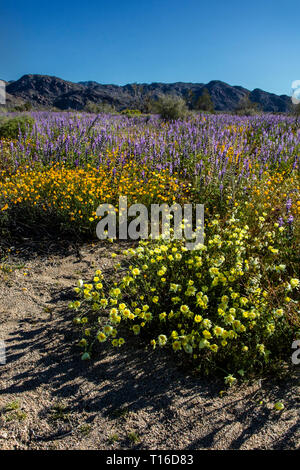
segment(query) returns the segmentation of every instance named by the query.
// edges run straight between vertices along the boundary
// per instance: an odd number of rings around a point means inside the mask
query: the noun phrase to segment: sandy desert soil
[[[73,296],[73,288],[78,278],[89,279],[97,267],[108,272],[111,268],[110,247],[87,244],[79,248],[62,243],[58,246],[47,242],[45,246],[15,247],[0,272],[0,338],[6,343],[7,363],[0,366],[0,449],[186,449],[296,449],[300,443],[299,398],[300,368],[295,366],[285,380],[268,379],[237,387],[220,397],[219,393],[224,387],[221,381],[204,379],[188,374],[179,368],[165,352],[147,350],[141,345],[136,349],[129,345],[116,353],[104,348],[97,358],[89,363],[80,361],[78,349],[75,344],[76,334],[72,325],[72,316],[66,307]],[[273,405],[277,401],[284,401],[284,412],[276,412]]]

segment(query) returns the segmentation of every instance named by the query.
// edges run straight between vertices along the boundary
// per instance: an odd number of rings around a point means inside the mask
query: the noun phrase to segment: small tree
[[[298,117],[300,117],[300,103],[299,103],[293,106],[293,114],[294,114]]]
[[[27,111],[31,111],[33,107],[31,102],[27,101],[26,102],[20,105],[16,105],[13,109],[14,111],[19,112]]]
[[[185,98],[186,103],[189,109],[193,109],[194,105],[195,95],[194,97],[194,92],[191,90],[189,90],[186,97]]]
[[[181,98],[176,96],[164,95],[159,100],[154,103],[154,107],[155,111],[159,114],[162,119],[167,120],[172,120],[181,119],[185,117],[187,112],[187,107],[185,101]]]
[[[11,118],[6,118],[8,117],[1,118],[0,123],[0,138],[14,139],[18,138],[20,132],[24,135],[27,131],[31,131],[33,127],[35,121],[31,116],[27,115],[18,116]]]
[[[213,102],[211,98],[210,94],[207,88],[204,88],[196,103],[196,105],[195,107],[197,110],[210,112],[214,112],[214,107]]]
[[[90,101],[88,101],[84,108],[84,111],[88,113],[98,114],[103,113],[111,114],[109,113],[115,113],[115,109],[113,106],[106,102],[95,103]]]
[[[245,95],[239,102],[235,109],[235,113],[239,115],[244,115],[248,116],[256,114],[260,111],[260,105],[257,103],[250,100],[249,95]]]

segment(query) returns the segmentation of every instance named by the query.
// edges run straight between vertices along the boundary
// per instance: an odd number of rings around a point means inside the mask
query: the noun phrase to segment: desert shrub
[[[162,119],[166,120],[170,120],[183,119],[186,115],[187,111],[187,107],[185,101],[181,98],[167,95],[162,97],[153,104],[153,108],[155,112],[159,114]]]
[[[32,129],[35,121],[31,116],[27,115],[21,115],[23,116],[18,116],[10,118],[2,118],[0,121],[0,138],[13,139],[17,139],[20,132],[24,134]]]
[[[114,106],[110,104],[105,102],[99,103],[94,103],[89,101],[84,108],[84,111],[89,113],[98,114],[104,113],[109,114],[114,114],[116,111]]]
[[[25,103],[18,105],[14,106],[13,111],[18,112],[22,112],[31,111],[33,107],[31,102],[27,101]]]
[[[202,93],[199,97],[196,102],[195,109],[202,111],[210,112],[214,112],[214,107],[213,102],[210,95],[209,90],[208,92],[207,88],[204,88]]]
[[[112,160],[112,166],[103,165],[97,168],[89,165],[85,168],[70,168],[66,165],[56,164],[50,167],[38,167],[30,169],[21,167],[14,172],[3,171],[0,175],[0,224],[4,225],[26,223],[27,227],[47,226],[55,220],[61,232],[84,234],[92,237],[96,237],[96,225],[98,221],[96,210],[100,203],[111,203],[118,208],[119,195],[128,196],[128,203],[132,204],[138,200],[148,206],[152,203],[171,202],[175,197],[185,202],[189,187],[187,183],[178,180],[178,174],[172,174],[168,171],[152,171],[144,165],[131,161],[121,167],[115,167]]]
[[[130,117],[140,116],[141,115],[141,111],[136,109],[125,109],[121,111],[121,114]]]
[[[272,232],[265,230],[266,219],[262,214],[257,220],[259,234],[255,236],[240,218],[241,213],[237,208],[224,223],[217,215],[207,224],[205,243],[188,252],[184,240],[167,241],[163,239],[152,241],[141,241],[136,249],[129,249],[124,252],[125,261],[116,265],[116,269],[120,268],[120,282],[109,281],[97,270],[91,283],[80,280],[75,290],[79,298],[68,306],[77,312],[73,322],[81,328],[82,336],[79,344],[84,350],[82,359],[89,359],[94,343],[110,342],[115,348],[123,345],[127,334],[140,336],[154,348],[161,347],[170,349],[181,359],[187,359],[204,374],[214,374],[221,370],[227,377],[227,381],[236,381],[232,374],[249,377],[267,368],[278,367],[279,362],[290,357],[291,344],[299,332],[298,300],[299,280],[289,275],[283,254],[287,242],[285,229],[275,223]]]
[[[239,101],[239,102],[235,109],[235,114],[241,116],[252,116],[256,115],[260,111],[260,107],[258,103],[251,101],[248,95],[247,95]]]
[[[292,113],[298,117],[300,116],[300,103],[299,103],[295,105],[294,105],[292,109]]]

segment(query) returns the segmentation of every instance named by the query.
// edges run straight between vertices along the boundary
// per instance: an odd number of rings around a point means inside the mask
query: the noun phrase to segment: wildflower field
[[[151,348],[166,348],[188,367],[208,375],[222,373],[228,386],[235,383],[237,379],[280,368],[284,361],[290,361],[292,342],[300,336],[299,293],[300,182],[299,175],[300,153],[300,127],[296,117],[271,115],[244,117],[222,114],[200,114],[172,122],[165,122],[154,116],[101,115],[31,112],[35,124],[13,139],[3,138],[0,142],[0,224],[2,237],[11,237],[20,226],[25,226],[29,233],[45,226],[54,234],[96,241],[97,207],[104,202],[118,207],[119,196],[127,196],[129,204],[141,203],[150,208],[150,204],[201,203],[205,208],[205,240],[196,250],[188,251],[183,240],[142,240],[122,252],[114,241],[115,273],[107,279],[98,268],[92,279],[79,279],[69,306],[74,312],[74,326],[77,330],[82,359],[89,360],[104,341],[119,349],[129,337],[139,337]]]

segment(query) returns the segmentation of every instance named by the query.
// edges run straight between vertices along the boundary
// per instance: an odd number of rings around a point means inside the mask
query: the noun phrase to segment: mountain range
[[[76,83],[64,80],[53,76],[32,74],[27,74],[17,80],[6,83],[7,104],[13,106],[28,102],[35,108],[40,109],[56,108],[60,110],[82,110],[90,103],[111,105],[118,111],[125,109],[142,109],[146,101],[158,99],[162,95],[168,95],[179,96],[190,102],[196,102],[206,88],[209,92],[216,111],[233,111],[241,100],[248,96],[250,100],[257,103],[262,111],[269,112],[289,112],[291,105],[291,98],[286,95],[278,95],[258,89],[251,91],[239,86],[232,86],[224,82],[215,80],[208,83],[187,83],[181,82],[173,83],[129,84],[122,86],[110,84],[101,84],[94,81],[89,81]]]

